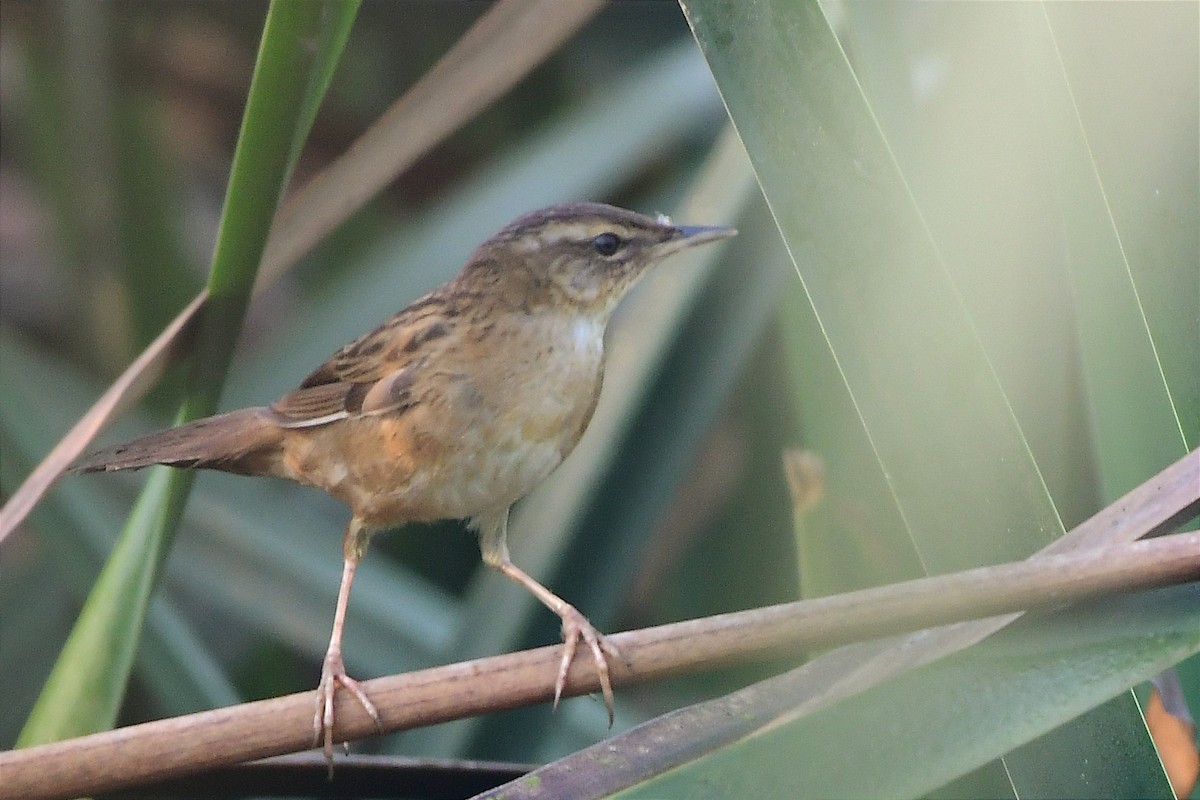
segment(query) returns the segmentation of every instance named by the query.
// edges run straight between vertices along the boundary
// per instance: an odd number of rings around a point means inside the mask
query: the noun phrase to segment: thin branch
[[[500,97],[600,10],[604,0],[500,0],[433,67],[344,153],[287,202],[277,217],[264,252],[255,294],[268,287],[314,246],[428,150]],[[0,510],[0,543],[20,524],[63,472],[84,450],[92,440],[153,387],[169,365],[186,348],[181,346],[206,303],[207,293],[202,291],[119,377],[31,473]]]
[[[610,636],[627,661],[613,666],[613,685],[625,685],[806,648],[821,648],[899,632],[1200,579],[1200,533],[1187,533],[1129,544],[1037,558],[828,597],[699,619]],[[134,726],[72,740],[0,754],[3,796],[34,798],[66,797],[106,792],[209,768],[310,748],[315,692],[308,692]],[[379,710],[385,733],[549,701],[560,645],[371,680],[363,684]],[[340,697],[337,739],[355,739],[376,733],[371,719],[343,693]],[[583,658],[572,665],[565,694],[574,696],[598,690],[590,662]]]

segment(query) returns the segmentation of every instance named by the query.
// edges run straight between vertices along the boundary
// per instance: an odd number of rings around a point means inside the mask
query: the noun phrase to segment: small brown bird
[[[478,532],[483,561],[525,587],[561,618],[565,647],[555,683],[556,705],[580,638],[590,648],[611,720],[613,701],[607,658],[619,655],[583,614],[511,563],[506,543],[509,508],[551,473],[575,447],[596,409],[604,373],[604,330],[618,302],[654,263],[680,250],[735,235],[734,229],[715,227],[686,227],[606,205],[576,202],[527,213],[481,244],[455,279],[419,299],[374,330],[342,348],[274,405],[236,410],[149,435],[87,456],[73,466],[75,472],[133,469],[155,464],[282,477],[322,489],[347,504],[352,514],[344,534],[344,566],[329,646],[323,663],[313,734],[331,760],[336,685],[348,689],[379,724],[378,711],[357,682],[345,673],[341,643],[352,580],[373,532],[410,522],[465,517]]]

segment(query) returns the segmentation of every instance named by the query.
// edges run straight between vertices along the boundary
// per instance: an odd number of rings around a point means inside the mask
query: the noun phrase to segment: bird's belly
[[[287,450],[291,476],[321,488],[348,504],[354,514],[368,524],[386,526],[405,522],[470,517],[509,506],[545,479],[572,449],[590,417],[594,402],[569,402],[572,393],[541,390],[512,403],[512,396],[499,405],[475,401],[476,408],[466,410],[461,402],[450,409],[416,408],[399,415],[369,416],[298,432],[306,441]]]
[[[489,437],[473,431],[427,477],[423,476],[421,494],[428,498],[433,509],[430,518],[454,517],[463,518],[509,506],[544,480],[561,462],[564,456],[561,443],[551,439],[531,439],[507,430],[497,437]]]

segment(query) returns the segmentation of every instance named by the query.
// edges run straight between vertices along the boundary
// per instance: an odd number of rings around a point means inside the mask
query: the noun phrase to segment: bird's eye
[[[592,245],[596,252],[603,256],[611,256],[616,253],[622,243],[620,237],[613,233],[609,232],[604,232],[593,238]]]

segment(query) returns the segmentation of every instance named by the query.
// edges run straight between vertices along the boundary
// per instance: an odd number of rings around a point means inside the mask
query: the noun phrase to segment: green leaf
[[[220,393],[265,241],[292,167],[356,12],[357,3],[273,3],[269,9],[235,156],[209,281],[209,305],[197,336],[188,392],[178,418],[179,422],[213,413]],[[152,474],[18,741],[22,747],[112,727],[116,720],[156,576],[181,514],[193,477],[189,472],[155,469]]]
[[[735,2],[701,0],[687,5],[689,16],[763,189],[905,522],[906,533],[929,574],[1019,558],[1033,552],[1064,531],[1009,404],[938,249],[838,43],[816,3],[768,3],[754,8]]]
[[[859,79],[816,3],[739,3],[697,0],[684,6],[748,151],[805,289],[814,324],[825,337],[866,437],[851,452],[867,479],[857,481],[841,449],[822,449],[841,507],[865,500],[855,487],[885,481],[892,501],[851,518],[860,530],[847,543],[827,534],[831,547],[807,546],[816,534],[808,527],[802,552],[842,568],[842,574],[823,575],[810,563],[807,576],[825,590],[869,578],[846,564],[867,564],[875,574],[894,581],[897,567],[933,573],[1025,556],[1062,532],[1062,523],[1033,453],[1054,454],[1049,462],[1058,480],[1063,427],[1044,422],[1064,406],[1036,404],[1048,386],[1054,399],[1070,398],[1061,365],[1047,382],[1028,382],[1030,365],[1049,354],[1063,362],[1071,347],[1064,337],[1042,334],[1043,328],[1062,332],[1066,316],[1036,315],[1027,326],[1013,323],[1048,297],[1009,265],[1018,239],[1010,221],[1029,214],[1027,197],[1011,187],[1016,168],[985,169],[1034,134],[1005,135],[1000,119],[1009,110],[1013,51],[1030,56],[1031,85],[1062,80],[1062,66],[1038,59],[1051,45],[1039,6],[933,6],[926,17],[955,33],[919,56],[950,61],[940,88],[952,107],[967,104],[963,135],[956,129],[883,126],[899,116],[895,93],[863,91],[884,75],[902,76],[905,90],[918,83],[912,64],[898,61],[894,23],[912,9],[892,4],[851,6],[848,39],[874,23],[881,34],[861,47],[866,77]],[[1144,737],[1136,705],[1128,695],[1072,726],[1053,766],[1068,774],[1066,752],[1080,764],[1105,759],[1088,751],[1098,730],[1114,729]],[[1158,401],[1149,412],[1158,428],[1174,421],[1169,406]],[[805,397],[817,394],[799,369],[793,377]],[[1032,747],[1014,755],[1017,762],[1046,760]],[[1055,436],[1029,440],[1022,424]],[[1043,265],[1025,252],[1022,265],[1031,273]],[[960,172],[978,180],[945,187]],[[1157,378],[1158,367],[1151,354],[1144,374]],[[1094,184],[1081,199],[1084,204],[1097,199]],[[1036,778],[1016,791],[1038,791]],[[972,79],[979,85],[964,91],[958,84]],[[857,551],[857,560],[843,561],[846,550]],[[793,321],[810,312],[792,309]],[[808,416],[806,430],[821,426]],[[1141,478],[1154,471],[1141,463]]]
[[[1038,32],[1039,73],[1051,78],[1040,82],[1042,123],[1058,145],[1053,172],[1076,320],[1090,424],[1105,502],[1111,502],[1161,466],[1183,455],[1200,438],[1200,370],[1196,370],[1195,343],[1200,340],[1200,272],[1182,266],[1200,264],[1200,241],[1194,233],[1200,220],[1200,183],[1195,142],[1200,128],[1192,111],[1189,126],[1171,98],[1196,97],[1196,6],[1146,9],[1118,6],[1104,14],[1086,14],[1050,5]],[[1161,147],[1118,147],[1122,141],[1148,141],[1159,137],[1163,119],[1179,118]],[[1164,297],[1162,284],[1175,285],[1176,296]]]

